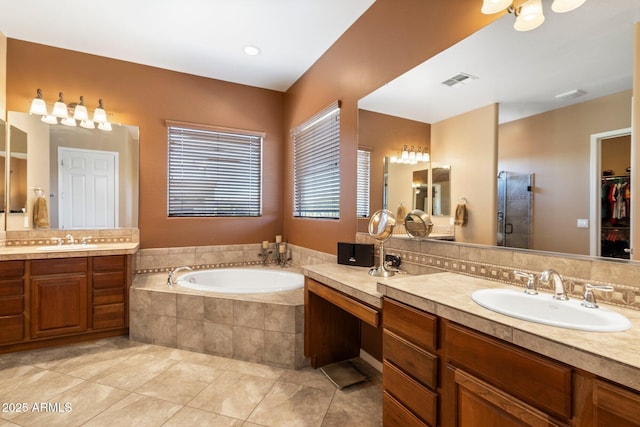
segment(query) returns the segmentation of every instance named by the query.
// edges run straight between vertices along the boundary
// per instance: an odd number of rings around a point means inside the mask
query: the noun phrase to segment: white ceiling
[[[82,0],[0,0],[0,31],[8,37],[216,79],[285,92],[376,0],[105,0],[98,2]],[[261,55],[248,57],[242,50],[247,44],[260,47]]]
[[[494,103],[500,103],[500,123],[505,122],[632,88],[633,48],[633,23],[640,21],[640,0],[589,0],[577,10],[562,14],[556,14],[550,10],[551,0],[543,0],[546,19],[542,26],[530,32],[518,32],[513,29],[514,16],[510,13],[444,52],[413,69],[361,100],[359,104],[360,108],[428,123],[434,123]],[[452,88],[440,83],[461,72],[470,74],[479,78],[463,86]],[[583,96],[569,101],[557,101],[555,95],[581,89],[587,93]]]

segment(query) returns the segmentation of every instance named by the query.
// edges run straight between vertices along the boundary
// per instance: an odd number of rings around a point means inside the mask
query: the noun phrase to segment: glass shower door
[[[497,245],[501,246],[519,248],[529,248],[531,235],[531,227],[533,184],[534,174],[524,174],[505,171],[501,171],[498,175],[498,204],[497,208],[498,216],[498,226]]]

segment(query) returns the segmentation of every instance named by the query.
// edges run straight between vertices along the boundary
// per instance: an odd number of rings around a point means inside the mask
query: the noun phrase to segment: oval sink
[[[588,331],[607,332],[624,331],[631,327],[630,321],[619,313],[603,308],[588,308],[581,306],[581,302],[575,299],[563,301],[554,300],[551,294],[528,295],[523,292],[509,289],[484,289],[472,292],[472,299],[481,306],[490,310],[515,318],[564,328]]]
[[[73,251],[92,250],[98,248],[97,244],[80,244],[76,245],[58,245],[40,246],[35,249],[41,251],[58,251],[62,252]]]

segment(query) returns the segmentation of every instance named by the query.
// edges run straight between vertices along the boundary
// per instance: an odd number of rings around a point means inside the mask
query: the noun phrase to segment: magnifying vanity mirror
[[[456,200],[465,199],[470,221],[464,226],[455,226],[457,242],[494,245],[498,244],[498,176],[500,171],[536,177],[523,189],[531,199],[531,216],[526,223],[529,228],[526,249],[584,255],[603,255],[601,241],[610,225],[601,221],[603,171],[615,168],[612,180],[630,181],[632,204],[638,182],[629,152],[638,148],[631,146],[620,166],[610,167],[600,153],[611,139],[630,134],[634,66],[633,53],[640,41],[635,39],[634,26],[640,19],[640,8],[635,0],[622,0],[614,2],[588,1],[576,10],[566,14],[546,13],[544,25],[524,34],[513,30],[513,15],[507,15],[361,99],[358,107],[367,113],[427,124],[432,165],[404,171],[386,162],[386,195],[380,196],[392,211],[401,202],[423,210],[430,213],[435,226],[451,223]],[[450,86],[442,83],[462,73],[468,75],[467,84]],[[633,231],[637,218],[628,218],[615,224],[627,223]],[[430,194],[425,197],[424,173],[420,170],[429,170],[427,188]],[[480,236],[477,230],[494,229]],[[451,165],[449,170],[437,169],[442,165]]]
[[[9,179],[8,216],[6,220],[6,231],[36,228],[40,225],[50,229],[106,229],[138,226],[138,195],[139,131],[137,126],[113,125],[111,132],[43,123],[38,116],[10,111],[7,117],[11,128],[9,144],[12,162],[11,173],[2,175]],[[50,221],[34,221],[34,208],[38,200],[46,200]]]

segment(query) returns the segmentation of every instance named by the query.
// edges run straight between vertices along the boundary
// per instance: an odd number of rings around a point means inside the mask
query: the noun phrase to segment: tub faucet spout
[[[177,285],[176,281],[174,277],[176,273],[181,271],[188,270],[192,270],[192,268],[188,266],[181,266],[183,267],[178,267],[169,272],[169,274],[167,280],[167,286],[172,287],[176,286]]]

